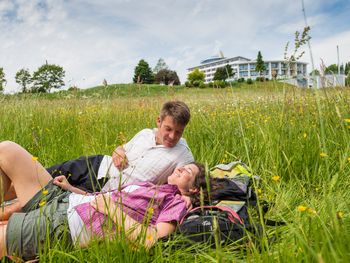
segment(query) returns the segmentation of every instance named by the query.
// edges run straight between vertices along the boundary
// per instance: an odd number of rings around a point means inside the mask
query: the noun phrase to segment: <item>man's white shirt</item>
[[[187,144],[185,139],[181,138],[175,146],[170,148],[163,145],[157,145],[155,137],[157,129],[144,129],[138,133],[128,142],[123,147],[126,152],[126,156],[128,160],[128,165],[124,170],[120,171],[114,166],[111,156],[104,156],[101,162],[98,173],[98,179],[100,179],[107,176],[109,179],[102,189],[102,191],[107,191],[118,188],[121,185],[138,181],[149,181],[155,183],[162,183],[166,182],[168,176],[172,173],[174,169],[194,161],[193,156]]]

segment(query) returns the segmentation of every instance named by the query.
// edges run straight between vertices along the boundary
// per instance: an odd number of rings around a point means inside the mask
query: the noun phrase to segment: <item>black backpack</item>
[[[242,239],[244,235],[244,223],[239,215],[235,211],[228,207],[222,206],[202,206],[190,210],[183,218],[178,226],[177,231],[187,237],[191,242],[208,242],[213,245],[219,243],[221,245]]]
[[[257,206],[257,197],[253,189],[253,180],[259,180],[259,177],[253,176],[247,165],[241,161],[236,161],[228,164],[221,164],[214,167],[210,170],[210,175],[219,183],[220,187],[212,196],[210,206],[201,206],[193,209],[188,212],[181,221],[177,228],[176,232],[185,236],[188,240],[196,242],[208,242],[213,245],[218,245],[217,240],[221,244],[225,244],[228,242],[233,242],[242,239],[248,231],[257,236],[261,236],[261,227],[259,223],[253,223],[248,212],[248,206]]]

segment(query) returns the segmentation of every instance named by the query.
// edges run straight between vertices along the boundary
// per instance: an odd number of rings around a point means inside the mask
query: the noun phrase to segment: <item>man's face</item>
[[[160,117],[157,118],[157,124],[158,130],[156,134],[156,143],[164,145],[166,147],[174,147],[178,142],[182,136],[183,132],[184,132],[185,126],[183,126],[179,124],[177,124],[171,116],[167,116],[161,121]]]

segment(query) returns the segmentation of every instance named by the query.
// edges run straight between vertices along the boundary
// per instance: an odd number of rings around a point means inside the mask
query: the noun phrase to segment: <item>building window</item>
[[[242,65],[240,65],[239,68],[241,70],[248,70],[248,65],[246,64]]]

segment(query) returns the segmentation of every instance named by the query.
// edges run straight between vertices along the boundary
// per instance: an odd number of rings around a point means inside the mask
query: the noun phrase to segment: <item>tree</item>
[[[350,62],[347,62],[345,65],[345,72],[344,70],[345,75],[348,75],[350,71]]]
[[[161,58],[160,57],[156,65],[153,70],[154,74],[156,74],[161,70],[165,70],[163,69],[167,70],[169,69],[167,65],[163,59]]]
[[[205,74],[203,72],[199,71],[199,70],[197,67],[195,70],[190,73],[189,73],[187,78],[191,85],[192,84],[196,82],[204,82],[205,80]]]
[[[163,83],[166,85],[172,84],[173,85],[180,85],[180,81],[178,76],[176,72],[168,69],[161,69],[155,76],[155,82],[158,83]]]
[[[314,69],[314,70],[310,72],[309,76],[313,76],[313,74],[316,76],[320,76],[320,71],[316,69]]]
[[[260,73],[258,74],[261,76],[262,76],[262,72],[266,70],[264,62],[262,58],[261,52],[259,50],[257,57],[255,70]]]
[[[28,69],[23,68],[17,72],[15,76],[15,81],[21,86],[23,94],[24,93],[25,93],[29,90],[28,87],[32,81],[31,75]]]
[[[326,67],[325,72],[325,74],[338,74],[338,66],[335,64],[331,64],[330,66]]]
[[[152,71],[148,64],[145,60],[141,59],[136,67],[135,66],[133,81],[135,83],[141,83],[150,84],[154,82],[154,76]]]
[[[7,82],[5,78],[5,74],[3,69],[4,68],[0,67],[0,93],[2,93],[4,89],[4,86],[6,83]]]
[[[231,65],[226,65],[226,66],[218,68],[217,69],[214,75],[213,81],[218,80],[226,81],[226,79],[231,77],[234,76],[234,73],[232,68]]]
[[[52,88],[57,89],[58,89],[65,85],[63,79],[65,75],[65,72],[62,67],[52,64],[47,64],[47,63],[38,68],[38,70],[33,73],[33,78],[32,76],[33,84],[32,91],[35,92],[50,92]]]

